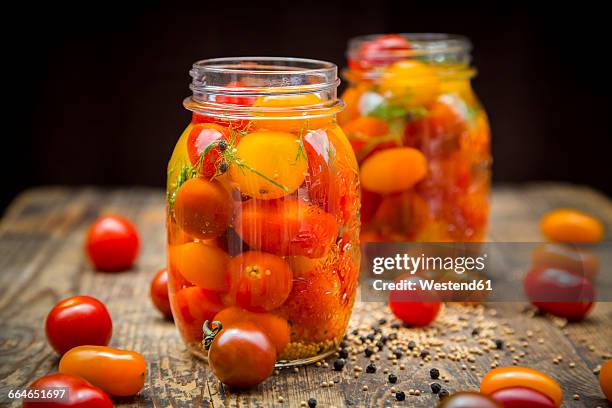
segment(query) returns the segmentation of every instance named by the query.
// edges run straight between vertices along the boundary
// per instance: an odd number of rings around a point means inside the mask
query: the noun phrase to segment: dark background
[[[608,13],[587,3],[521,6],[504,4],[480,6],[458,1],[452,3],[400,1],[334,3],[288,2],[282,3],[192,2],[148,2],[126,2],[117,8],[107,3],[89,3],[76,6],[23,4],[17,14],[4,14],[4,23],[11,19],[20,28],[5,33],[4,68],[10,71],[3,79],[4,102],[11,107],[4,110],[3,192],[0,198],[0,211],[21,189],[42,184],[164,185],[165,167],[175,142],[190,118],[181,101],[189,92],[189,67],[197,59],[221,56],[263,55],[308,57],[329,60],[343,67],[346,42],[350,37],[361,34],[387,32],[448,32],[470,36],[474,45],[473,60],[480,73],[473,84],[489,113],[493,130],[494,181],[521,182],[532,180],[558,180],[588,184],[611,195],[609,140],[611,135],[610,110],[609,29]]]

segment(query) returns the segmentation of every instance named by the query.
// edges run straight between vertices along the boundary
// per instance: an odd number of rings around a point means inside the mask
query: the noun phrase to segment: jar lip
[[[307,74],[331,72],[337,71],[337,66],[333,63],[321,60],[305,58],[287,57],[265,57],[257,56],[255,57],[224,57],[199,60],[194,63],[192,68],[206,72],[223,72],[240,74],[255,75],[294,74]],[[260,67],[266,69],[251,69],[254,67]]]

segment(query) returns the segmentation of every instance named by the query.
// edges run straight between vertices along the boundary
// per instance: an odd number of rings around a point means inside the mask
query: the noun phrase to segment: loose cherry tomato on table
[[[602,367],[600,371],[599,378],[600,385],[603,392],[608,400],[612,402],[612,360],[608,360]]]
[[[98,270],[112,272],[125,270],[130,268],[137,256],[140,244],[137,230],[130,221],[123,217],[115,215],[98,218],[89,229],[86,240],[86,251],[91,261]]]
[[[229,148],[233,148],[239,142],[239,136],[237,132],[231,132],[229,128],[214,124],[197,124],[192,129],[187,140],[187,149],[189,158],[192,165],[203,177],[209,179],[216,175],[223,174],[227,169],[228,164],[223,157],[223,153]]]
[[[514,366],[516,367],[502,367],[491,370],[482,378],[480,386],[480,392],[489,395],[506,388],[523,387],[538,391],[552,400],[557,408],[561,405],[563,397],[560,385],[551,377],[540,371],[526,367]]]
[[[256,326],[252,323],[244,322],[235,324],[230,327],[218,331],[218,322],[214,322],[210,331],[207,321],[204,326],[205,337],[205,348],[209,350],[208,362],[215,376],[222,382],[230,387],[237,388],[247,388],[252,387],[262,382],[272,374],[276,360],[276,352],[274,346],[266,335]]]
[[[556,209],[545,214],[540,221],[540,227],[544,235],[549,239],[556,242],[579,243],[596,243],[602,240],[604,235],[604,228],[601,221],[581,211],[574,209]]]
[[[237,256],[231,260],[228,267],[230,287],[229,292],[229,298],[235,301],[239,306],[252,311],[270,311],[280,306],[287,298],[291,291],[293,274],[287,262],[279,257],[268,253],[255,251],[248,251]]]
[[[174,215],[177,223],[184,232],[199,239],[212,239],[221,235],[228,229],[232,215],[232,198],[229,192],[217,181],[208,181],[201,178],[192,178],[184,183],[178,190],[174,204]]]
[[[175,295],[174,306],[173,312],[175,320],[179,322],[178,327],[183,331],[183,335],[192,341],[201,341],[202,337],[202,325],[206,320],[210,320],[225,307],[217,293],[194,286],[184,288],[177,291]]]
[[[39,390],[47,392],[55,388],[62,388],[66,389],[65,400],[59,401],[23,401],[23,408],[59,408],[63,407],[78,408],[114,408],[113,402],[103,390],[91,384],[87,381],[80,377],[68,374],[54,373],[39,378],[32,383],[28,388],[32,390]]]
[[[524,286],[525,292],[532,304],[542,311],[557,316],[573,321],[578,321],[584,318],[590,311],[595,300],[595,289],[591,282],[586,278],[558,268],[536,266],[527,273],[524,279]]]
[[[532,262],[534,266],[542,268],[548,267],[566,270],[579,276],[583,276],[590,280],[595,277],[599,268],[599,261],[596,255],[586,249],[563,244],[548,243],[539,246],[532,252]]]
[[[224,309],[215,315],[213,320],[221,322],[224,328],[229,328],[236,324],[243,322],[247,322],[252,323],[263,331],[276,348],[277,355],[280,356],[290,340],[290,329],[287,320],[279,316],[269,313],[263,313],[253,312],[234,306]]]
[[[150,296],[154,305],[162,314],[165,318],[171,319],[172,315],[168,292],[168,273],[166,268],[164,268],[156,273],[156,274],[151,282],[150,291]]]
[[[190,282],[195,285],[208,290],[222,292],[227,291],[229,282],[226,271],[230,257],[225,251],[211,244],[207,244],[199,242],[191,242],[174,247],[170,249],[170,263],[174,269]]]
[[[243,204],[241,211],[236,218],[235,229],[239,236],[252,248],[272,253],[280,256],[293,255],[301,255],[313,258],[319,258],[325,255],[337,238],[338,230],[338,225],[334,216],[324,211],[315,205],[309,205],[297,200],[289,199],[271,201],[251,200]]]
[[[512,387],[510,388],[506,388],[496,391],[491,394],[491,398],[492,398],[502,404],[503,408],[522,408],[526,407],[533,408],[555,408],[555,405],[552,399],[545,395],[533,389],[522,387]]]
[[[426,326],[435,320],[441,308],[442,303],[438,301],[435,293],[426,292],[419,289],[419,277],[408,274],[401,274],[395,281],[396,284],[404,280],[415,283],[417,290],[392,290],[389,294],[388,305],[395,316],[409,326]]]
[[[506,408],[487,396],[476,392],[458,392],[442,400],[437,407],[440,408]]]
[[[59,354],[63,354],[74,347],[82,345],[108,345],[112,335],[112,320],[104,304],[95,298],[88,296],[75,296],[63,300],[56,304],[47,317],[45,327],[47,338],[50,344]]]
[[[65,353],[58,364],[60,373],[75,375],[83,378],[112,396],[129,396],[137,394],[143,388],[146,377],[146,362],[143,356],[136,352],[123,350],[102,346],[78,346]]]

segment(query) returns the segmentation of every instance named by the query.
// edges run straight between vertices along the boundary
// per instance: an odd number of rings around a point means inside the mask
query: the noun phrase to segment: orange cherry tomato
[[[290,199],[269,201],[252,200],[245,203],[236,219],[235,229],[239,236],[252,248],[261,250],[282,256],[291,255],[301,255],[313,258],[320,258],[327,253],[336,239],[338,232],[338,225],[335,217],[316,206]]]
[[[347,88],[342,95],[341,98],[345,103],[345,109],[337,114],[337,120],[339,124],[344,125],[349,121],[359,117],[359,101],[364,91],[363,87],[356,86],[352,85]]]
[[[591,280],[595,277],[599,268],[599,261],[596,255],[586,249],[562,244],[548,243],[539,246],[532,252],[532,259],[533,265],[542,268],[547,267],[563,269]]]
[[[45,400],[47,401],[27,400],[23,401],[23,408],[112,408],[114,407],[113,402],[105,392],[99,388],[94,386],[80,377],[68,374],[54,373],[38,378],[27,388],[33,390],[38,390],[41,392],[51,392],[55,388],[66,388],[66,399],[61,401]]]
[[[140,245],[138,233],[133,224],[127,219],[120,216],[115,215],[98,218],[89,229],[86,240],[86,251],[91,261],[98,270],[110,272],[120,271],[129,269],[132,265],[137,257]]]
[[[612,360],[608,360],[602,367],[600,371],[599,378],[600,385],[603,392],[608,400],[612,402]]]
[[[537,370],[525,367],[515,366],[517,367],[502,367],[491,370],[481,379],[480,391],[485,394],[490,395],[497,391],[505,388],[518,387],[523,387],[532,389],[542,393],[552,399],[558,408],[561,404],[563,399],[561,387],[556,381],[544,373]]]
[[[427,161],[424,155],[418,150],[406,147],[397,147],[383,150],[373,154],[362,163],[360,172],[362,187],[367,190],[381,194],[386,194],[408,190],[425,177],[427,173]]]
[[[276,352],[274,346],[260,328],[251,323],[242,321],[220,331],[214,338],[209,349],[208,362],[215,376],[222,382],[230,387],[237,388],[247,388],[252,387],[262,382],[272,374],[276,360]]]
[[[59,363],[59,372],[78,376],[90,382],[112,396],[129,396],[137,394],[143,388],[146,377],[146,362],[143,356],[136,352],[123,350],[102,346],[78,346],[65,353]]]
[[[287,320],[279,316],[269,313],[261,313],[253,312],[234,306],[223,309],[221,312],[216,314],[213,320],[221,322],[224,328],[228,328],[243,322],[249,322],[260,328],[263,332],[268,337],[275,347],[278,356],[280,356],[290,340],[290,329]]]
[[[228,277],[226,271],[230,258],[226,252],[213,245],[199,242],[193,242],[170,248],[170,262],[173,268],[177,270],[183,277],[193,284],[202,288],[213,291],[223,292],[228,289]]]
[[[379,118],[367,116],[362,116],[345,124],[342,128],[346,135],[350,137],[364,137],[367,139],[380,136],[383,136],[389,133],[389,128],[387,122],[384,120]]]
[[[459,392],[453,394],[449,397],[443,399],[437,407],[438,408],[505,408],[494,400],[485,395],[475,392]]]
[[[168,273],[166,267],[156,273],[151,282],[150,289],[150,296],[153,303],[163,316],[171,320],[172,315],[168,291]]]
[[[602,240],[604,235],[604,228],[601,221],[581,211],[574,209],[556,209],[545,214],[541,220],[540,227],[544,235],[549,239],[557,242],[580,243],[596,243]]]
[[[278,112],[257,112],[256,115],[263,118],[254,120],[255,126],[259,129],[263,129],[290,132],[298,132],[302,130],[323,128],[332,122],[332,115],[312,118],[300,118],[299,116],[307,114],[308,110],[302,109],[302,114],[296,108],[307,106],[318,105],[323,102],[316,94],[299,94],[297,95],[281,95],[261,96],[257,98],[253,106],[256,107],[286,109]],[[275,117],[279,119],[266,119]]]
[[[178,225],[188,234],[200,239],[210,239],[218,237],[226,231],[230,223],[232,215],[232,199],[230,194],[218,181],[208,181],[201,178],[192,178],[184,183],[178,190],[174,205],[174,214]]]
[[[250,251],[240,254],[231,260],[228,267],[230,278],[230,298],[235,300],[238,305],[252,311],[270,311],[280,306],[287,298],[291,290],[293,275],[288,263],[279,257],[265,252]]]
[[[388,240],[411,240],[416,238],[425,229],[432,219],[427,202],[418,194],[413,191],[405,191],[405,192],[388,195],[383,197],[378,196],[379,203],[372,219],[372,226],[383,236],[387,237]]]
[[[257,131],[244,136],[238,144],[236,153],[239,163],[230,166],[230,175],[237,184],[241,192],[252,197],[260,199],[272,199],[279,198],[292,193],[302,184],[309,165],[304,152],[300,150],[300,142],[297,136],[287,132],[271,131]]]
[[[187,149],[189,158],[192,165],[204,177],[209,179],[218,174],[226,172],[222,168],[224,162],[222,155],[225,150],[234,146],[238,142],[239,136],[237,132],[232,132],[226,127],[221,126],[216,123],[194,125],[187,139]]]

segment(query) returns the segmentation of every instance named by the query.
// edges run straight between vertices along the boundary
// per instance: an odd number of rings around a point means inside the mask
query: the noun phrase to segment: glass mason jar
[[[337,66],[323,61],[288,58],[220,58],[196,62],[191,70],[193,95],[184,100],[184,106],[193,113],[191,122],[179,138],[168,166],[167,209],[169,292],[175,322],[186,344],[193,353],[204,358],[202,343],[204,321],[220,321],[226,328],[239,321],[249,321],[261,328],[276,347],[278,364],[300,364],[320,358],[334,351],[344,334],[354,301],[359,267],[359,212],[360,200],[357,162],[348,140],[336,122],[336,114],[345,107],[337,97]]]
[[[350,40],[348,51],[349,67],[343,74],[350,84],[342,96],[347,106],[338,118],[354,149],[360,165],[362,196],[361,219],[361,241],[451,241],[466,242],[484,240],[488,220],[491,164],[489,127],[486,114],[473,91],[470,82],[476,71],[470,65],[470,44],[467,38],[442,34],[391,34],[358,37]]]

